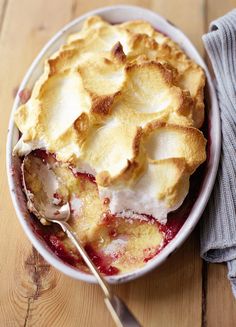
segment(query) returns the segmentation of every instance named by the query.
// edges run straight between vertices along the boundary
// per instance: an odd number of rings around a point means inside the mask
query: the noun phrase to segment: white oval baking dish
[[[118,23],[138,19],[143,19],[151,23],[153,27],[169,36],[181,46],[189,56],[205,69],[207,80],[207,91],[209,99],[207,109],[207,114],[209,122],[209,133],[211,141],[210,146],[210,157],[207,164],[207,170],[200,193],[186,221],[176,236],[156,257],[151,260],[143,267],[132,272],[119,275],[106,277],[107,281],[111,283],[119,283],[132,280],[145,274],[158,266],[174,251],[181,245],[192,231],[200,218],[206,205],[215,181],[219,160],[221,141],[221,135],[219,111],[214,87],[208,70],[203,60],[189,39],[176,27],[158,14],[143,8],[131,6],[117,5],[119,6],[106,7],[92,11],[76,19],[61,29],[45,46],[34,61],[25,76],[21,84],[14,103],[9,125],[7,144],[7,169],[10,191],[13,203],[19,220],[26,234],[34,246],[38,251],[49,263],[62,272],[71,277],[88,282],[96,282],[94,277],[69,266],[60,260],[34,232],[30,220],[30,216],[27,210],[24,195],[21,188],[19,165],[19,160],[12,157],[12,150],[19,137],[19,132],[14,123],[13,118],[13,114],[19,104],[19,92],[25,88],[31,89],[41,73],[43,69],[43,61],[60,47],[65,41],[69,34],[79,30],[82,24],[87,17],[93,15],[99,15],[111,23]]]

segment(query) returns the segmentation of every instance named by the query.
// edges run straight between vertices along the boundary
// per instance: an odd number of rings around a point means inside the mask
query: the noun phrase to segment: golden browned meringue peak
[[[144,21],[132,21],[121,24],[112,25],[96,15],[87,19],[79,32],[69,36],[67,42],[45,62],[44,72],[35,84],[30,99],[19,107],[15,114],[15,121],[22,135],[15,147],[14,153],[22,156],[37,148],[42,148],[55,154],[59,161],[72,164],[79,170],[93,173],[96,177],[100,198],[110,198],[110,209],[112,213],[121,212],[127,209],[139,213],[144,212],[164,221],[168,212],[181,205],[189,189],[189,177],[206,158],[205,148],[206,142],[202,132],[198,130],[202,125],[204,118],[204,106],[203,91],[205,83],[205,76],[202,68],[187,56],[176,43],[166,36],[152,28],[150,24]],[[142,192],[146,192],[146,197],[133,207],[130,203],[141,196]]]

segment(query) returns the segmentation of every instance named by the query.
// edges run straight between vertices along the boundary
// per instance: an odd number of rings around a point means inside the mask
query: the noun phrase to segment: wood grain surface
[[[55,32],[72,19],[92,9],[108,5],[127,3],[126,1],[83,0],[0,0],[0,102],[1,106],[0,125],[0,298],[0,327],[63,327],[112,327],[113,323],[104,305],[102,295],[97,286],[73,280],[59,273],[42,258],[32,246],[24,234],[17,220],[9,195],[5,168],[5,146],[8,122],[14,96],[24,73],[40,49]],[[145,327],[195,327],[236,326],[236,304],[231,292],[225,265],[211,265],[203,264],[199,256],[199,234],[197,228],[177,253],[173,254],[161,267],[148,275],[135,281],[122,285],[114,286],[114,290],[124,299]],[[210,21],[232,9],[236,4],[236,0],[133,0],[128,3],[149,8],[161,14],[178,26],[187,34],[204,56],[201,35],[206,31]]]

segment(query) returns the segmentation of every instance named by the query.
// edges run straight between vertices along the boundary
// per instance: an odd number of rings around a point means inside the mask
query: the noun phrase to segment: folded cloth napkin
[[[216,182],[209,202],[201,222],[201,255],[206,261],[214,263],[226,262],[228,266],[228,277],[231,282],[233,294],[236,298],[236,8],[224,16],[212,22],[210,26],[210,31],[203,36],[204,45],[212,65],[216,79],[216,88],[220,110],[222,129],[222,145],[220,163]]]

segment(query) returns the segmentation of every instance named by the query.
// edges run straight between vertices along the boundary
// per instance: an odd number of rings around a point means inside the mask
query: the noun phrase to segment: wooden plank
[[[230,283],[227,278],[227,268],[225,264],[208,264],[208,275],[207,279],[208,281],[207,285],[206,312],[206,327],[235,326],[236,324],[236,301],[233,296],[231,288]]]
[[[49,317],[48,321],[56,319],[49,310],[44,310],[43,299],[37,302],[39,306],[39,312],[34,307],[34,301],[36,301],[39,284],[42,281],[38,277],[41,268],[33,265],[29,266],[27,264],[28,257],[37,257],[31,246],[20,227],[14,212],[9,195],[7,191],[8,187],[6,178],[5,165],[5,146],[8,121],[13,99],[13,94],[18,86],[26,70],[39,50],[48,39],[62,26],[71,19],[71,6],[64,7],[64,1],[9,1],[2,26],[1,35],[0,58],[0,96],[1,100],[0,157],[1,166],[0,175],[0,211],[1,215],[0,224],[1,235],[0,242],[0,263],[1,281],[0,304],[0,326],[32,326],[30,320],[40,319],[41,314],[45,320]],[[60,282],[49,282],[49,285],[57,285],[57,292],[60,292]],[[49,296],[47,299],[53,299],[53,292],[48,292]],[[59,278],[61,277],[56,271],[55,275]],[[35,324],[36,327],[41,324]]]
[[[207,327],[230,326],[236,326],[236,302],[232,294],[230,284],[227,278],[227,269],[226,265],[222,264],[209,264],[207,271],[206,299],[206,316],[205,318]],[[207,11],[206,16],[206,32],[208,29],[208,27],[211,21],[225,14],[229,11],[235,8],[236,3],[235,0],[206,0],[206,7]]]
[[[219,0],[206,0],[206,7],[207,13],[206,17],[207,25],[208,26],[210,22],[224,15],[228,12],[236,8],[236,1],[234,0],[223,0],[225,1]]]
[[[13,99],[13,94],[29,65],[44,43],[62,26],[72,18],[94,8],[111,4],[127,3],[124,1],[76,1],[40,0],[36,1],[24,0],[9,0],[1,35],[0,54],[0,97],[1,101],[0,156],[1,167],[0,174],[0,210],[1,214],[0,225],[1,234],[0,243],[0,270],[1,274],[0,311],[1,326],[53,326],[75,326],[88,327],[92,326],[103,327],[113,326],[113,323],[103,303],[101,293],[95,285],[89,285],[69,278],[59,273],[42,259],[32,247],[20,227],[16,217],[8,194],[5,170],[5,156],[4,152],[7,126]],[[198,232],[195,232],[179,251],[175,254],[159,269],[148,275],[136,281],[113,288],[121,295],[140,320],[144,326],[191,326],[196,327],[201,325],[201,261],[199,257],[198,240]],[[199,48],[199,37],[202,32],[202,12],[201,1],[159,1],[158,3],[141,0],[128,3],[151,8],[165,16],[184,30]],[[189,12],[190,8],[194,9],[194,19],[189,20]]]

